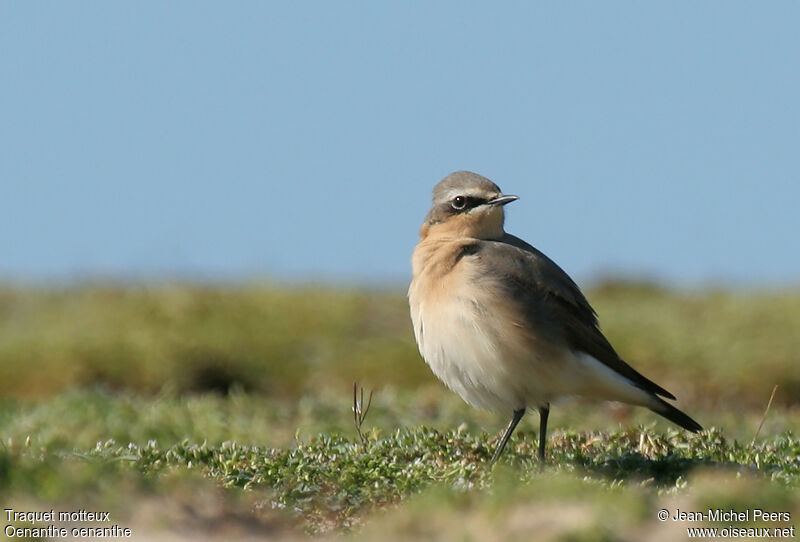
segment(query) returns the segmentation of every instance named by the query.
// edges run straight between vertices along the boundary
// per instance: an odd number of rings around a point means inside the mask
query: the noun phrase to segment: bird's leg
[[[497,448],[496,449],[491,461],[491,465],[496,462],[502,453],[514,430],[525,413],[526,409],[522,408],[514,411],[513,415]]]
[[[545,457],[546,432],[549,413],[549,403],[547,403],[543,406],[540,406],[538,409],[540,416],[539,446],[538,449],[538,458],[541,463],[544,463]]]

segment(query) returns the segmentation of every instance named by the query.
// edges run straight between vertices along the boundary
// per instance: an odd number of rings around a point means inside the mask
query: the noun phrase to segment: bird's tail
[[[658,406],[650,407],[652,411],[658,414],[689,431],[697,433],[703,429],[698,423],[685,413],[658,397]]]

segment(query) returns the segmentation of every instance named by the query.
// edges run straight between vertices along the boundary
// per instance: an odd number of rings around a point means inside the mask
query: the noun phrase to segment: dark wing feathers
[[[599,329],[596,314],[574,281],[555,263],[537,249],[513,235],[507,234],[498,241],[483,241],[479,243],[478,257],[485,254],[492,263],[489,273],[499,273],[514,291],[515,297],[524,303],[526,316],[532,325],[547,326],[551,332],[559,335],[571,349],[587,353],[610,368],[628,379],[645,391],[671,399],[676,399],[673,395],[644,376],[622,360]]]

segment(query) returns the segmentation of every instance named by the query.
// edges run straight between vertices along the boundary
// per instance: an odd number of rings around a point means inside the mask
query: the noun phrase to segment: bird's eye
[[[466,197],[462,196],[456,196],[451,202],[451,206],[456,210],[462,210],[466,207],[467,201]]]

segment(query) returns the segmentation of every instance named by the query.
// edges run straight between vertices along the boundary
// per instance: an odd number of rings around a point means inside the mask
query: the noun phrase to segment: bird
[[[424,219],[411,259],[412,275],[408,296],[413,331],[420,354],[436,376],[470,406],[512,416],[490,461],[496,463],[521,419],[528,410],[538,410],[540,418],[537,456],[542,465],[545,461],[546,431],[551,402],[563,397],[576,396],[641,405],[693,433],[703,430],[700,424],[665,400],[675,400],[675,396],[637,371],[620,357],[599,328],[597,314],[578,286],[562,268],[535,247],[504,230],[504,206],[519,199],[517,195],[505,195],[492,180],[470,171],[455,171],[434,186],[432,206]]]

